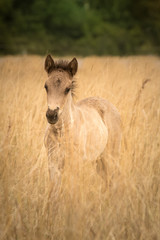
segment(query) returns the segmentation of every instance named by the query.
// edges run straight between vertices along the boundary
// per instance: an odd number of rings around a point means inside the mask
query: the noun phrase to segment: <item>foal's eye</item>
[[[69,92],[71,88],[66,88],[65,90],[65,94],[66,96]]]
[[[45,83],[44,87],[48,93],[48,87]]]

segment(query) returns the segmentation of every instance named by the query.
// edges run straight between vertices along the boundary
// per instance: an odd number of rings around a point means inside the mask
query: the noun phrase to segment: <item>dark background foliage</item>
[[[160,0],[72,0],[29,0],[25,1],[19,0],[0,0],[0,54],[20,54],[24,53],[41,54],[45,54],[49,52],[55,55],[70,55],[74,54],[79,55],[120,55],[143,54],[160,54]]]

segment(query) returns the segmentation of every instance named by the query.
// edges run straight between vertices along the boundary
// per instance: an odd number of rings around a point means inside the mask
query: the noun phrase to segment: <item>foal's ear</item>
[[[46,71],[48,74],[53,70],[55,65],[53,60],[51,56],[52,55],[48,55],[45,60],[45,66],[44,66]]]
[[[76,58],[73,58],[71,62],[69,62],[68,67],[68,68],[72,75],[73,77],[76,73],[78,68],[78,62]]]

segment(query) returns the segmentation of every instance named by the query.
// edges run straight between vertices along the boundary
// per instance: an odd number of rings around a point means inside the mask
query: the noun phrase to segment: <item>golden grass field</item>
[[[111,184],[105,189],[101,178],[97,174],[94,164],[80,162],[76,163],[76,159],[70,159],[70,164],[64,173],[61,194],[54,197],[51,193],[52,186],[49,180],[46,150],[43,143],[44,135],[47,122],[45,115],[47,109],[46,94],[44,88],[44,83],[47,76],[43,67],[45,57],[32,56],[0,57],[0,239],[9,240],[59,240],[63,239],[70,240],[159,240],[160,236],[160,58],[152,56],[140,57],[91,57],[80,59],[80,67],[76,77],[77,85],[75,101],[90,96],[97,96],[106,98],[118,108],[122,118],[123,128],[123,134],[121,152],[119,161],[107,163],[109,167],[108,176],[111,180]]]

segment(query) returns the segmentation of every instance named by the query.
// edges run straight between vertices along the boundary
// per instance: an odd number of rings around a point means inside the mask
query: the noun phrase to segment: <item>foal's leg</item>
[[[96,162],[96,168],[97,172],[99,175],[103,180],[105,185],[105,189],[109,188],[108,187],[108,173],[107,164],[106,149],[99,157]]]
[[[55,199],[58,197],[61,191],[62,177],[63,172],[64,168],[64,155],[60,148],[55,145],[55,146],[50,147],[48,150],[48,166],[50,182],[50,198],[52,195],[52,200],[53,198]]]
[[[121,136],[118,136],[117,139],[117,141],[109,141],[104,151],[101,155],[97,160],[96,162],[97,166],[96,167],[97,173],[101,176],[105,183],[107,189],[110,185],[111,186],[112,181],[114,176],[118,170],[118,164],[120,145],[120,140]]]
[[[102,153],[100,156],[96,161],[96,167],[97,173],[101,176],[104,181],[106,181],[107,177],[107,167],[106,162],[104,158],[104,156]]]

